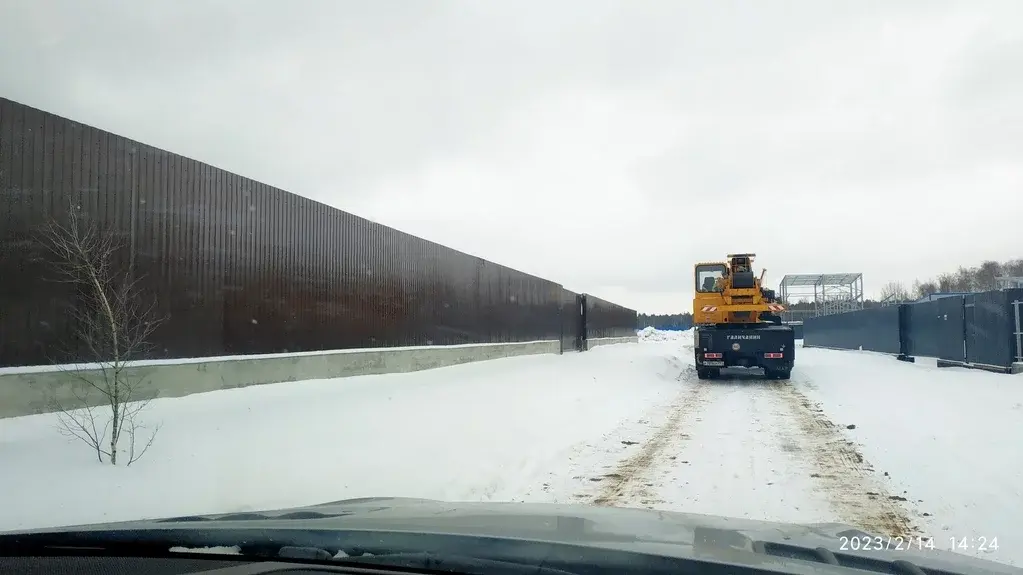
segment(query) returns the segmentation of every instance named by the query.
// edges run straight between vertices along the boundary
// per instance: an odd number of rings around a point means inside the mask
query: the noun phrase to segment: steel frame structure
[[[996,290],[1001,290],[1017,288],[1023,288],[1023,277],[1017,276],[1004,276],[995,278],[996,286]]]
[[[812,299],[813,310],[787,310],[784,314],[786,320],[795,321],[808,317],[814,317],[864,309],[863,273],[823,273],[821,274],[789,274],[784,276],[779,285],[778,296],[786,306],[800,299]]]

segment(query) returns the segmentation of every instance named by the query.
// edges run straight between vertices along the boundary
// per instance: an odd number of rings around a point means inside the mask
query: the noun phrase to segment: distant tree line
[[[916,280],[909,289],[902,283],[895,281],[888,282],[881,288],[881,301],[904,301],[922,298],[937,293],[964,293],[990,291],[997,289],[996,277],[1023,277],[1023,259],[1014,259],[1004,262],[989,260],[983,262],[978,266],[968,268],[961,266],[954,272],[946,272],[925,281]]]
[[[691,313],[669,314],[651,314],[637,313],[637,329],[641,329],[647,327],[652,327],[663,330],[685,330],[693,327],[693,317]]]

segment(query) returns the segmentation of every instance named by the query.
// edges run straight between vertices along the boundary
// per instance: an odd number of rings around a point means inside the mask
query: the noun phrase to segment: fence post
[[[909,314],[910,310],[907,304],[898,304],[898,326],[900,351],[896,358],[901,361],[915,363],[915,359],[911,354],[913,350],[910,349],[909,331],[911,327],[909,323]]]
[[[587,298],[586,294],[578,294],[576,301],[576,308],[577,313],[576,317],[578,334],[577,343],[577,347],[578,351],[588,351],[588,337],[587,330],[588,326],[587,315]]]
[[[1019,299],[1012,302],[1014,310],[1014,325],[1015,347],[1015,353],[1013,363],[1019,366],[1019,369],[1023,369],[1023,328],[1021,328],[1021,304],[1023,304]],[[1013,372],[1018,371],[1014,368]]]
[[[976,350],[972,350],[970,341],[971,329],[971,324],[974,334],[976,330],[975,316],[976,304],[974,295],[964,296],[964,360],[966,364],[972,364],[971,355],[976,355]],[[968,297],[970,303],[965,303]],[[976,344],[976,340],[972,343]]]
[[[962,357],[961,362],[963,363],[967,362],[967,349],[968,331],[966,313],[966,309],[967,305],[965,295],[960,298],[961,302],[962,332]]]

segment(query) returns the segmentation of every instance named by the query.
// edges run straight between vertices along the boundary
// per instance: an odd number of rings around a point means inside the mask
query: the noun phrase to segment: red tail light
[[[783,358],[783,354],[782,353],[774,352],[767,352],[769,353],[765,353],[765,358],[770,359],[779,359]]]
[[[722,357],[722,353],[705,353],[704,356],[705,359],[721,359]]]

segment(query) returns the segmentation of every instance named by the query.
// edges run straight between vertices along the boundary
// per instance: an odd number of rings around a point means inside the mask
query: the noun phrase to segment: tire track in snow
[[[777,390],[759,374],[736,372],[724,374],[720,379],[699,382],[710,390],[708,399],[687,425],[686,432],[693,436],[691,441],[679,441],[665,450],[677,457],[662,458],[657,471],[650,474],[654,496],[642,502],[646,507],[650,502],[658,509],[792,523],[801,523],[835,519],[830,503],[818,493],[814,480],[808,476],[816,470],[804,463],[800,445],[792,439],[801,434],[786,404],[779,399]]]
[[[691,414],[706,402],[710,388],[698,384],[694,367],[688,364],[679,375],[678,380],[687,384],[686,389],[678,394],[672,403],[667,420],[642,446],[638,453],[621,461],[613,472],[603,476],[604,482],[596,495],[580,496],[589,499],[591,504],[605,506],[613,506],[629,501],[641,501],[645,504],[649,504],[650,493],[648,488],[652,486],[647,480],[650,470],[658,463],[666,445],[676,445],[679,440],[687,440],[688,436],[681,432],[684,423]]]
[[[885,536],[906,538],[922,534],[914,524],[908,511],[901,503],[905,498],[889,494],[884,484],[872,475],[874,468],[863,456],[852,441],[847,440],[838,426],[828,419],[820,405],[812,401],[797,389],[796,382],[787,381],[772,384],[782,402],[788,406],[793,419],[801,433],[794,439],[802,444],[801,452],[807,454],[809,464],[816,470],[811,476],[842,521],[858,526],[867,531]]]

